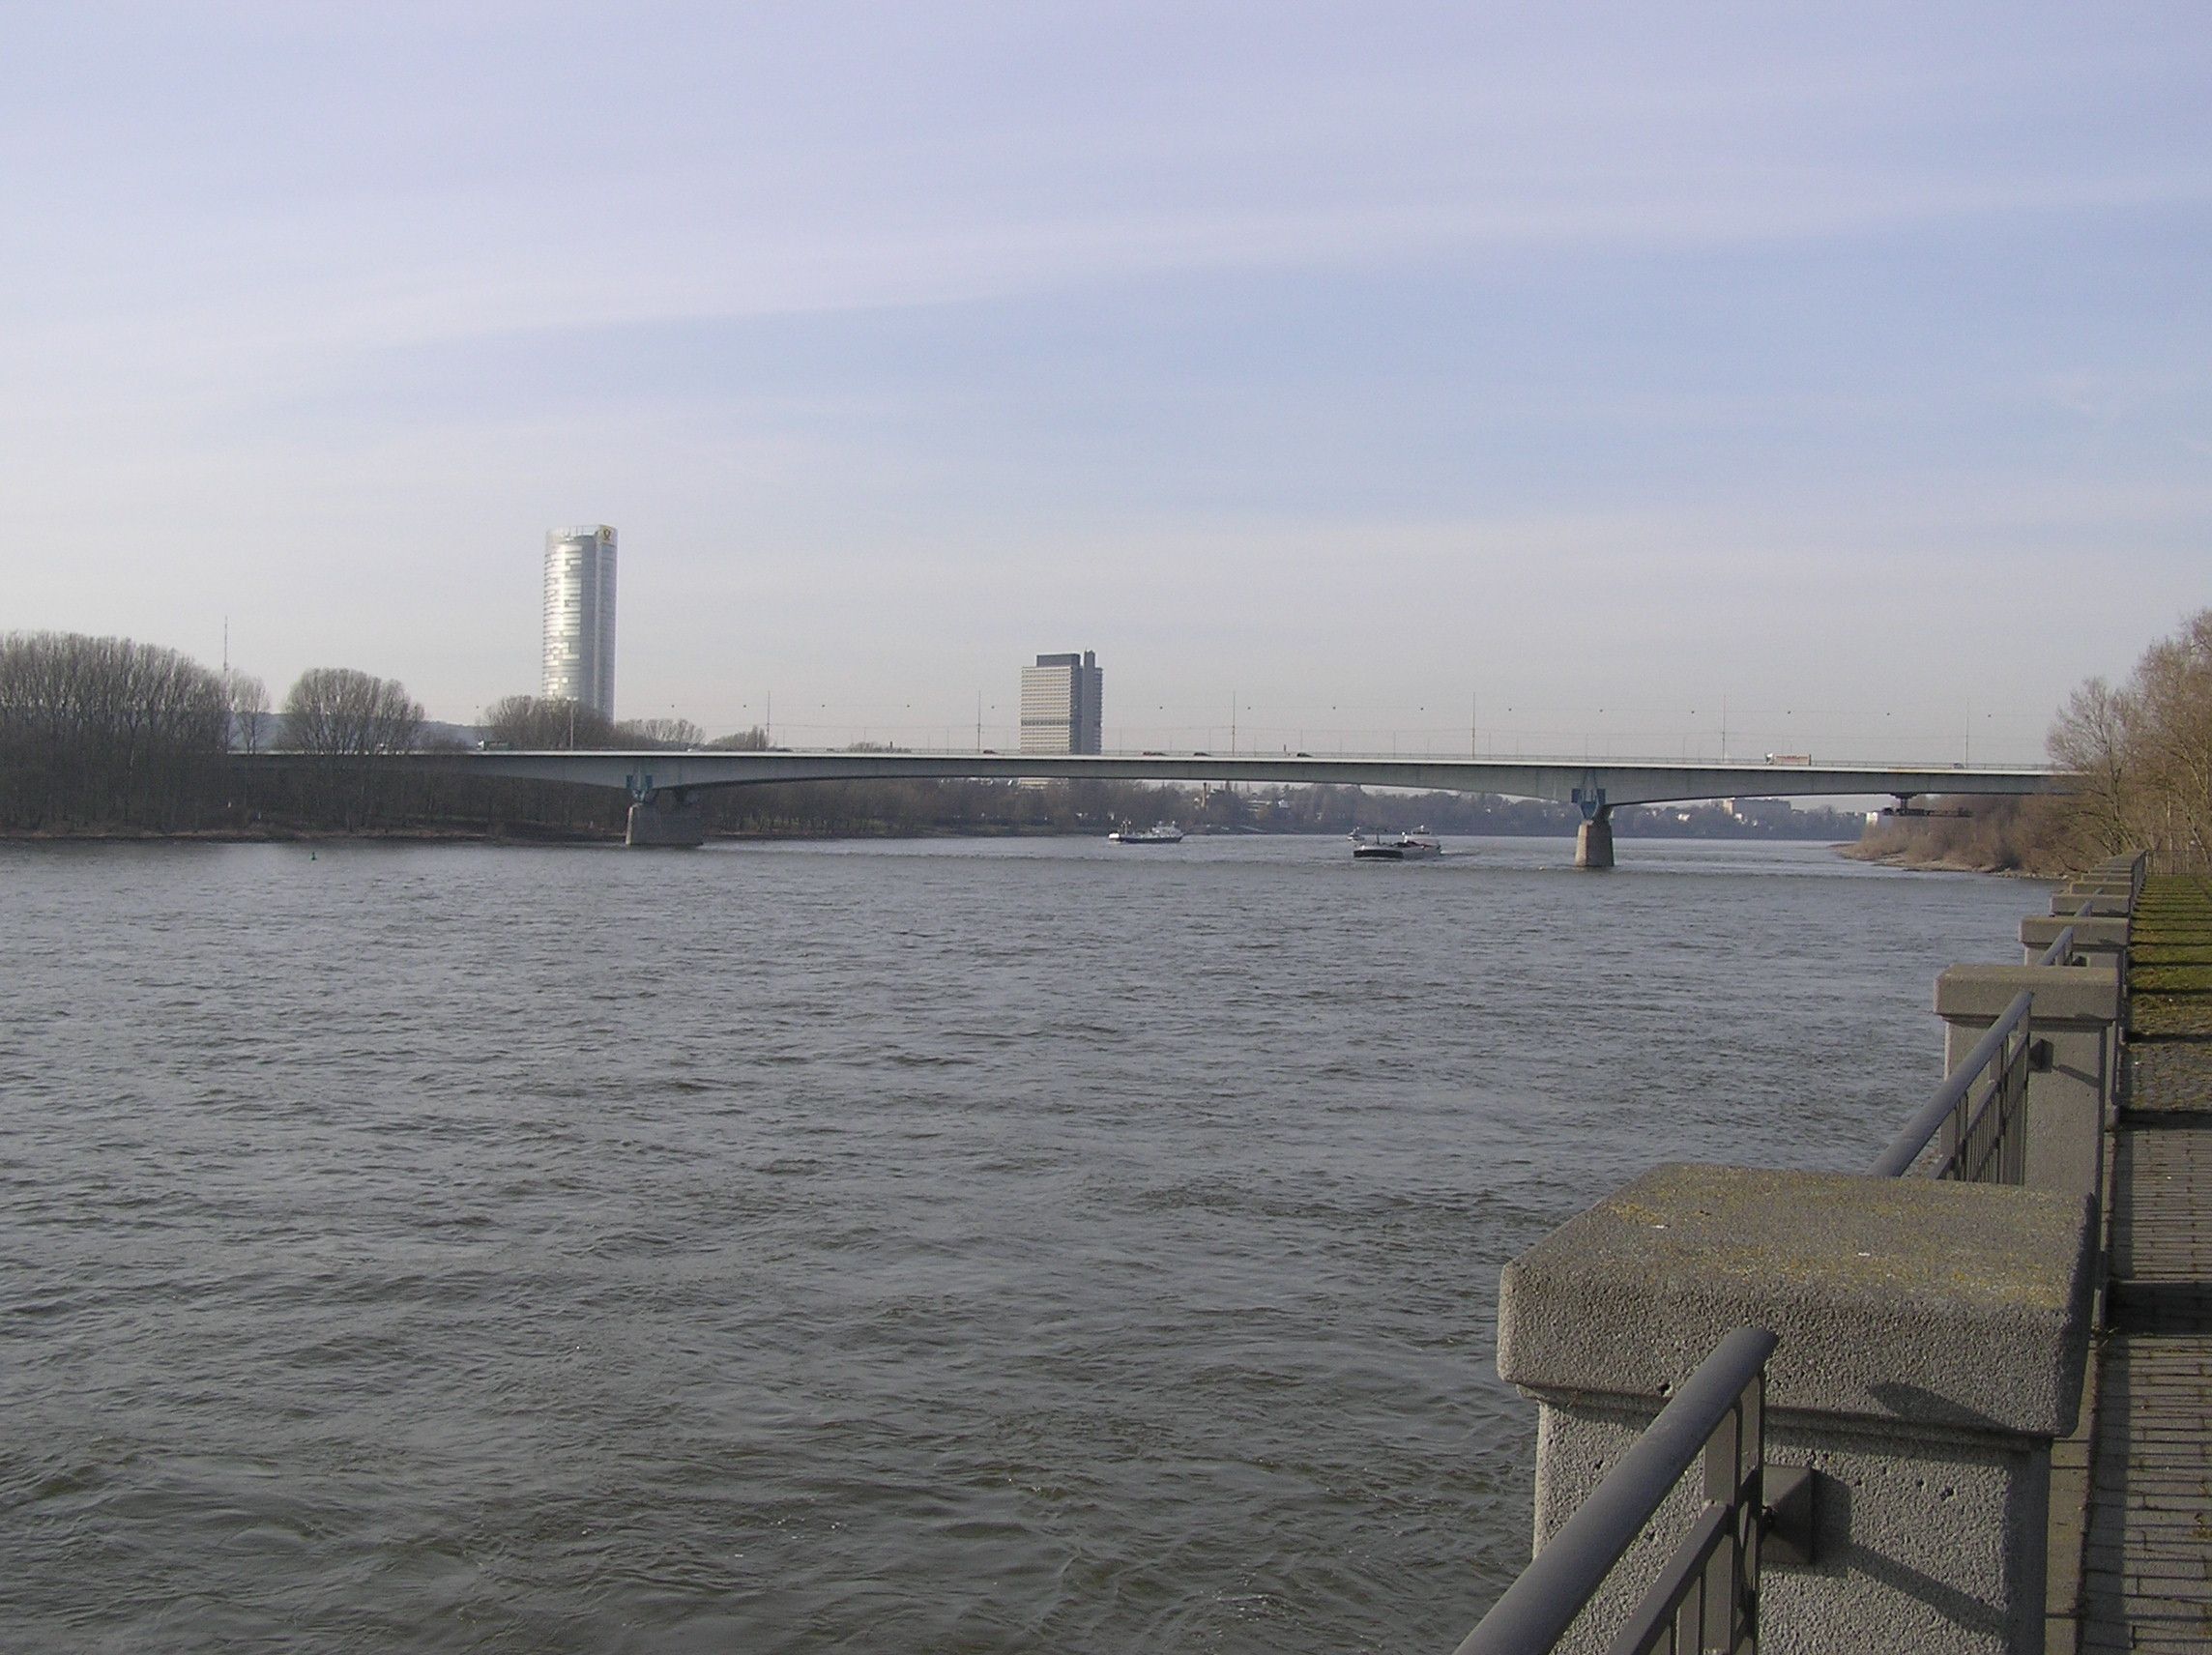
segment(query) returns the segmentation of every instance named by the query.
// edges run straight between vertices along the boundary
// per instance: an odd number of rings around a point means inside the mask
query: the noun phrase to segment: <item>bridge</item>
[[[1593,760],[1169,753],[1096,755],[762,750],[562,751],[489,750],[416,755],[408,761],[451,771],[623,789],[632,800],[627,842],[634,846],[697,846],[705,837],[697,795],[719,788],[797,782],[914,779],[1054,779],[1317,784],[1490,794],[1577,805],[1582,814],[1575,863],[1592,869],[1614,866],[1612,810],[1620,806],[1743,798],[1895,796],[1901,806],[1929,794],[2016,796],[2068,791],[2070,778],[2040,768],[1918,768],[1771,762],[1758,765]]]

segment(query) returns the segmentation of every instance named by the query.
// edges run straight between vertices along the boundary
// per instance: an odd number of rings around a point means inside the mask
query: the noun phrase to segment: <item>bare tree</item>
[[[315,759],[305,781],[304,795],[310,816],[350,830],[391,811],[412,778],[394,774],[390,768],[365,763],[369,758],[414,751],[419,745],[425,712],[400,683],[353,669],[326,668],[304,672],[287,692],[283,712],[284,747]]]
[[[2153,645],[2139,663],[2132,685],[2139,711],[2133,744],[2137,769],[2146,786],[2163,804],[2168,820],[2168,850],[2180,861],[2201,866],[2212,840],[2212,609],[2194,616],[2176,635]]]
[[[2137,711],[2127,692],[2113,690],[2103,679],[2091,679],[2075,691],[2047,736],[2046,749],[2053,764],[2078,777],[2081,791],[2071,798],[2067,813],[2077,840],[2099,856],[2116,855],[2136,843],[2139,787],[2131,767],[2130,742]]]
[[[2079,777],[2080,790],[2065,800],[2065,814],[2077,844],[2103,856],[2137,847],[2153,849],[2169,866],[2197,868],[2212,860],[2212,609],[2192,617],[2176,634],[2148,648],[2126,685],[2115,689],[2095,679],[2076,691],[2051,731],[2047,745],[2053,762]]]
[[[656,718],[615,723],[575,700],[516,695],[504,698],[485,710],[484,723],[487,739],[517,749],[538,750],[591,749],[683,749],[704,744],[704,732],[698,725],[682,718]]]
[[[229,717],[227,737],[229,744],[236,750],[250,754],[259,752],[268,740],[272,719],[270,702],[265,684],[259,678],[230,670],[224,680]]]
[[[0,638],[0,808],[10,826],[34,828],[119,824],[163,828],[192,825],[214,796],[225,741],[227,703],[219,677],[174,651],[125,639],[53,633],[18,633]]]
[[[488,739],[527,751],[618,747],[615,726],[595,710],[571,699],[516,695],[504,698],[487,709],[483,719]]]
[[[402,684],[352,669],[327,668],[305,671],[288,691],[284,705],[284,745],[291,750],[328,758],[358,757],[412,751],[418,745],[425,716],[422,707],[408,696]]]
[[[641,749],[682,750],[704,745],[704,729],[689,720],[681,718],[653,718],[625,721],[614,726],[614,737],[620,745]]]

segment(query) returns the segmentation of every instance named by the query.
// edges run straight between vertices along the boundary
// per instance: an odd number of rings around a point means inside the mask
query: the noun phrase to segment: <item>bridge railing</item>
[[[1459,1646],[1455,1655],[1544,1655],[1555,1648],[1694,1464],[1702,1463],[1703,1504],[1692,1525],[1609,1646],[1609,1655],[1684,1655],[1689,1652],[1755,1647],[1761,1540],[1773,1523],[1765,1501],[1764,1408],[1765,1367],[1779,1338],[1766,1328],[1739,1327],[1725,1336],[1611,1471]]]

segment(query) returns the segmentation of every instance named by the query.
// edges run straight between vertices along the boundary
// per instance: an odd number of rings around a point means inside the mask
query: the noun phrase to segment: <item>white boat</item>
[[[1354,833],[1353,857],[1359,860],[1397,861],[1437,859],[1443,855],[1441,847],[1436,840],[1404,833],[1377,835]]]
[[[1127,845],[1176,844],[1182,841],[1184,834],[1178,825],[1172,822],[1161,822],[1147,829],[1139,831],[1127,827],[1107,835],[1110,842]]]

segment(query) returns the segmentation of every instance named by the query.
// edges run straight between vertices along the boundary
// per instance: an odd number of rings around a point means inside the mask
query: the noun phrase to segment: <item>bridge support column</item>
[[[1676,1164],[1654,1168],[1509,1263],[1499,1283],[1499,1373],[1540,1404],[1535,1534],[1541,1548],[1628,1450],[1678,1384],[1732,1327],[1764,1326],[1781,1338],[1768,1369],[1764,1429],[1771,1466],[1811,1468],[1813,1548],[1809,1564],[1762,1560],[1758,1644],[1780,1655],[1901,1650],[2042,1655],[2051,1444],[2076,1422],[2091,1331],[2092,1233],[2085,1200],[2042,1190]],[[1696,1519],[1703,1486],[1694,1467],[1614,1571],[1561,1649],[1599,1651]]]
[[[703,810],[696,802],[656,794],[648,799],[633,802],[629,809],[625,845],[633,848],[697,848],[704,843]]]
[[[1615,867],[1614,837],[1609,809],[1583,822],[1578,828],[1575,858],[1575,867],[1587,870],[1608,870]]]

